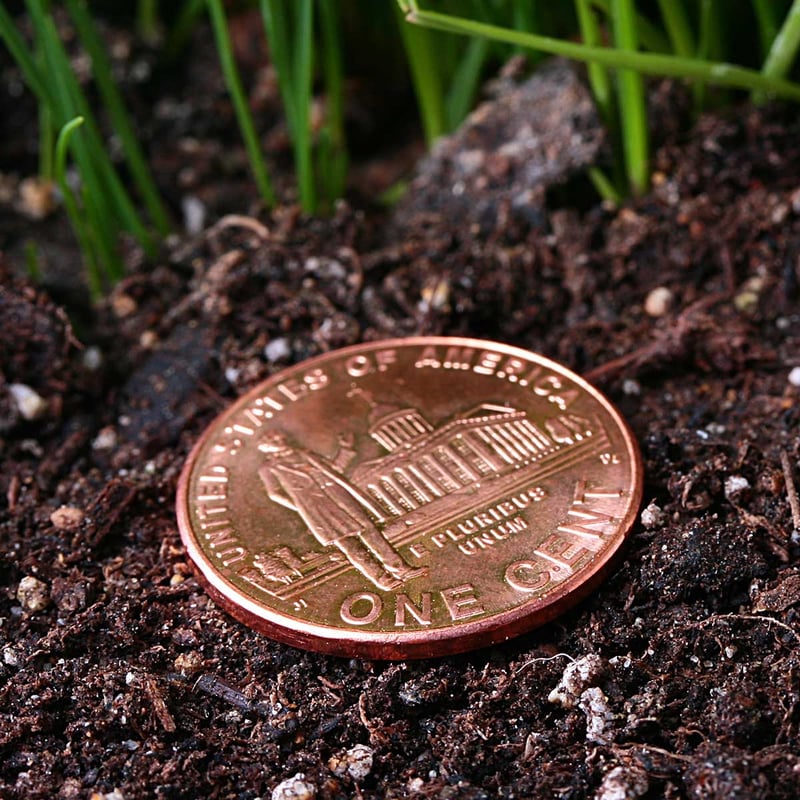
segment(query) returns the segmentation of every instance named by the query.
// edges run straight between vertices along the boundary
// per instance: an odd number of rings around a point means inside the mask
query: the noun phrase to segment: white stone
[[[736,475],[732,475],[727,477],[724,482],[724,493],[726,498],[730,500],[734,498],[744,490],[750,487],[749,481],[744,477]]]
[[[329,760],[328,765],[332,772],[340,777],[348,774],[356,781],[362,780],[368,776],[373,766],[373,749],[363,744],[358,744],[351,748],[335,755]]]
[[[792,368],[788,375],[788,381],[791,385],[796,387],[800,387],[800,365]]]
[[[19,584],[16,595],[18,600],[25,609],[34,612],[39,611],[45,608],[49,605],[50,601],[49,589],[45,583],[32,576],[24,576]]]
[[[92,443],[92,448],[96,450],[110,450],[117,446],[117,435],[115,429],[111,426],[106,426],[99,431]]]
[[[297,773],[292,777],[285,780],[278,784],[273,790],[271,796],[271,800],[311,800],[316,796],[317,790],[314,785],[306,780],[304,773]]]
[[[633,800],[645,794],[649,789],[649,780],[644,770],[634,766],[617,766],[606,773],[600,786],[594,796],[594,800]]]
[[[85,368],[91,371],[95,371],[100,368],[103,362],[103,358],[102,351],[96,346],[88,346],[83,354],[82,360]]]
[[[50,520],[55,527],[60,530],[73,530],[77,528],[83,520],[85,516],[84,512],[79,508],[67,506],[62,506],[52,512],[50,516]]]
[[[187,233],[191,235],[197,235],[202,231],[205,225],[206,217],[206,205],[194,195],[187,195],[182,198],[181,203],[184,220],[184,226]]]
[[[17,652],[12,645],[8,644],[3,647],[3,660],[6,665],[11,666],[18,666],[20,660]]]
[[[654,289],[649,292],[644,302],[644,311],[650,316],[656,318],[664,316],[672,307],[674,300],[674,296],[670,289],[662,286]]]
[[[264,354],[268,361],[273,362],[287,357],[292,353],[288,339],[284,337],[280,337],[269,342],[264,349]]]
[[[581,694],[590,683],[600,676],[604,670],[605,664],[604,660],[598,654],[588,654],[568,664],[557,687],[551,691],[547,698],[549,702],[571,708],[576,705]]]
[[[608,699],[601,689],[597,687],[592,687],[585,690],[580,696],[578,704],[585,715],[587,723],[586,734],[587,741],[599,744],[610,744],[613,739],[612,731],[614,716],[608,705]]]
[[[637,380],[629,378],[623,381],[622,388],[623,393],[629,396],[637,396],[641,394],[641,386]]]
[[[34,420],[40,418],[46,413],[48,406],[47,401],[28,385],[19,383],[13,383],[9,385],[9,391],[22,417],[27,420]]]
[[[662,526],[666,520],[666,515],[660,507],[652,500],[646,508],[642,510],[640,517],[641,524],[648,529],[656,528]]]

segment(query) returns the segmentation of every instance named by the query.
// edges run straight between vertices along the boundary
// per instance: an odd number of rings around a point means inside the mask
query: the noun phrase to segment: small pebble
[[[28,385],[19,383],[11,383],[8,388],[20,414],[25,419],[30,421],[35,420],[43,416],[49,407],[47,401]]]
[[[278,784],[273,790],[271,796],[271,800],[311,800],[316,796],[317,790],[314,785],[306,780],[304,773],[297,773],[292,777],[285,780]]]
[[[32,576],[26,576],[19,583],[16,595],[17,599],[25,609],[34,612],[39,611],[47,607],[50,602],[50,596],[48,587],[45,583]]]
[[[614,715],[609,706],[607,697],[599,687],[592,687],[585,690],[580,696],[578,703],[579,707],[585,713],[587,723],[586,734],[586,740],[599,744],[610,744],[613,739],[611,731]]]
[[[205,225],[206,217],[206,206],[200,199],[193,195],[187,195],[182,198],[181,203],[184,221],[184,225],[186,232],[190,235],[197,235],[202,231]]]
[[[90,800],[125,800],[125,797],[121,790],[115,788],[114,790],[108,793],[103,793],[93,792],[90,796]]]
[[[594,800],[635,800],[648,792],[650,787],[648,776],[644,770],[634,765],[626,765],[625,767],[619,766],[615,767],[605,774],[601,784],[594,796]]]
[[[792,368],[788,375],[788,381],[792,386],[796,387],[800,387],[800,365]]]
[[[6,644],[3,649],[3,660],[6,665],[11,666],[18,666],[20,661],[18,653],[10,644]]]
[[[30,177],[21,181],[18,188],[19,194],[18,210],[30,218],[37,220],[44,219],[55,209],[54,188],[53,182],[39,177]]]
[[[185,653],[181,653],[174,660],[174,667],[183,675],[190,675],[194,674],[200,670],[204,664],[204,660],[201,654],[194,651]]]
[[[97,371],[102,366],[103,360],[102,351],[96,346],[88,346],[83,354],[82,359],[84,367],[90,371]]]
[[[606,665],[601,656],[594,654],[588,654],[568,664],[557,687],[551,691],[547,698],[549,702],[569,708],[575,707],[581,694],[587,686],[602,674]]]
[[[50,514],[50,520],[55,527],[60,530],[73,530],[77,528],[83,520],[85,516],[84,512],[79,508],[67,506],[62,506]]]
[[[146,329],[140,334],[139,341],[139,345],[144,349],[150,350],[155,348],[158,343],[158,336],[156,332],[150,329]]]
[[[657,318],[661,317],[668,313],[672,307],[674,300],[673,293],[666,287],[657,287],[649,292],[645,300],[644,305],[645,313],[652,317]]]
[[[800,214],[800,186],[790,194],[789,199],[791,207],[795,214]]]
[[[724,484],[724,491],[725,497],[729,500],[735,499],[742,491],[750,487],[749,481],[746,478],[736,475],[726,477]]]
[[[655,502],[651,501],[646,508],[642,510],[640,517],[641,524],[647,529],[657,528],[663,525],[666,520],[666,515],[660,507]]]
[[[110,450],[117,446],[117,435],[115,429],[111,426],[106,426],[99,431],[92,443],[92,448],[96,450]]]
[[[269,342],[264,349],[264,354],[268,361],[273,362],[288,357],[291,353],[291,351],[288,339],[284,337],[280,337]]]
[[[441,278],[424,286],[421,292],[421,298],[417,306],[421,312],[426,313],[431,310],[435,311],[447,307],[450,296],[450,285],[447,279]]]
[[[745,281],[740,292],[734,297],[733,304],[736,309],[741,312],[746,314],[750,314],[756,311],[758,306],[760,297],[765,285],[765,280],[759,276],[754,276]]]
[[[138,305],[134,299],[129,295],[122,292],[117,292],[112,295],[111,300],[111,306],[114,313],[118,318],[123,318],[131,315],[137,310]]]
[[[373,749],[363,744],[358,744],[348,750],[336,754],[329,760],[328,765],[332,772],[340,777],[348,774],[356,781],[362,780],[368,776],[372,769],[373,763]]]
[[[629,396],[637,396],[641,394],[641,387],[638,381],[629,378],[623,381],[622,388],[623,393]]]

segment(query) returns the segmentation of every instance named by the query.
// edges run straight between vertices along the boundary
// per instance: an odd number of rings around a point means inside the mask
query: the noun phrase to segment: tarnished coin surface
[[[178,485],[177,512],[182,538],[210,596],[237,619],[282,642],[331,654],[392,659],[445,655],[498,642],[547,622],[596,587],[634,519],[641,497],[641,462],[635,442],[620,415],[600,393],[566,368],[533,353],[496,343],[462,338],[427,337],[375,342],[331,352],[285,370],[243,396],[213,422],[191,453]]]

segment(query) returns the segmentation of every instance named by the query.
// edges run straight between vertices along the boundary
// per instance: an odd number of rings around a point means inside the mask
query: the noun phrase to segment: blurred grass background
[[[384,80],[409,81],[416,97],[420,125],[428,144],[457,126],[475,104],[482,82],[514,54],[525,53],[533,69],[546,55],[560,55],[586,64],[586,77],[615,153],[608,173],[593,169],[590,175],[600,196],[613,202],[648,191],[650,168],[646,76],[666,76],[691,83],[694,112],[747,100],[761,104],[775,97],[800,101],[795,65],[800,39],[800,0],[486,0],[182,0],[140,0],[126,12],[86,0],[24,0],[16,3],[0,2],[0,37],[37,102],[40,177],[56,186],[81,248],[92,295],[98,297],[124,273],[119,237],[129,235],[151,257],[173,224],[169,207],[160,196],[130,112],[118,88],[97,20],[113,14],[115,25],[128,24],[167,68],[184,54],[196,25],[211,25],[216,45],[216,60],[234,108],[253,179],[265,208],[280,202],[297,202],[308,213],[327,213],[346,191],[350,158],[346,121],[348,77],[354,63],[373,63]],[[293,157],[296,195],[277,197],[265,152],[264,135],[254,121],[250,94],[234,55],[229,20],[243,12],[256,13],[277,77]],[[90,87],[76,77],[64,31],[91,60]],[[114,135],[120,157],[112,157],[109,137]],[[29,258],[33,272],[37,263],[33,249]],[[67,181],[68,165],[78,181]]]

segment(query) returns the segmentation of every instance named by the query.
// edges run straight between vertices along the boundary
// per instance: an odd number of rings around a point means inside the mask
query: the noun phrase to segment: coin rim
[[[449,655],[497,643],[530,631],[547,623],[585,598],[605,577],[626,540],[640,507],[643,491],[643,465],[639,447],[628,424],[614,405],[604,394],[564,365],[521,347],[470,337],[416,336],[366,342],[330,351],[284,368],[233,401],[209,423],[187,457],[177,484],[176,507],[179,532],[199,581],[213,601],[240,622],[274,639],[290,645],[330,655],[394,660]],[[531,360],[568,378],[588,393],[603,406],[618,426],[626,446],[632,469],[631,503],[617,530],[621,535],[594,561],[577,573],[583,579],[567,591],[573,578],[568,579],[554,589],[545,606],[526,610],[527,605],[537,602],[532,598],[509,610],[456,626],[438,629],[400,632],[351,630],[306,621],[259,603],[226,579],[200,547],[192,526],[189,511],[189,483],[200,453],[222,419],[270,386],[283,381],[287,372],[373,350],[425,346],[457,346],[499,351],[505,355]]]

